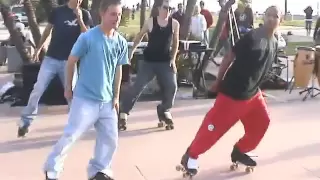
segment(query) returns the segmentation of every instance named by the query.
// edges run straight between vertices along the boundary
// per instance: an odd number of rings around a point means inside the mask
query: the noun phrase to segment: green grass
[[[135,19],[133,20],[131,19],[131,15],[130,13],[130,18],[129,23],[127,26],[123,26],[119,27],[119,30],[124,33],[131,35],[132,34],[136,34],[139,32],[140,28],[140,11],[135,14]],[[305,27],[305,23],[304,20],[286,20],[281,23],[281,26],[301,27]],[[262,21],[263,20],[259,19],[255,21],[255,27],[257,27],[259,23],[262,23]],[[146,13],[146,17],[149,17],[150,13],[148,10]],[[217,22],[217,18],[215,15],[214,20],[214,22]],[[315,23],[312,24],[315,25]]]
[[[311,42],[289,42],[285,51],[287,52],[285,53],[289,56],[295,55],[296,53],[296,48],[300,46],[313,46],[313,43]]]

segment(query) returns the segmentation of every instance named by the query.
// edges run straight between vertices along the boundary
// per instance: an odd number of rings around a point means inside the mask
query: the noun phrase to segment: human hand
[[[33,61],[35,62],[39,62],[39,58],[40,50],[36,49],[34,54],[33,57]]]
[[[72,99],[73,95],[72,88],[65,88],[64,95],[64,96],[69,103]]]
[[[175,60],[171,60],[173,61],[170,61],[170,67],[173,69],[174,73],[177,73],[177,69]]]
[[[119,111],[119,98],[118,97],[114,97],[113,100],[113,108],[115,108],[118,113]]]

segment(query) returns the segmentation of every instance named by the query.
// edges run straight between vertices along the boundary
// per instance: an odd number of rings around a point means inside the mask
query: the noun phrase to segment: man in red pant
[[[245,154],[256,148],[260,142],[268,128],[270,119],[267,110],[266,103],[259,88],[260,85],[276,57],[277,49],[277,40],[274,34],[280,23],[280,10],[275,6],[271,6],[266,11],[264,19],[264,26],[251,31],[238,41],[232,49],[224,58],[221,64],[216,82],[213,87],[216,92],[219,92],[214,105],[206,115],[195,138],[182,158],[181,163],[189,176],[195,176],[198,168],[197,161],[198,156],[206,152],[240,119],[245,128],[245,135],[235,145],[231,155],[232,162],[236,163],[240,163],[250,167],[256,166],[256,162]]]

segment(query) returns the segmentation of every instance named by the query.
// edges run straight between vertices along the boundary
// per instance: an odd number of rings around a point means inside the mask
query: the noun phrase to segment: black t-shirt
[[[265,76],[271,67],[273,62],[276,57],[277,53],[277,41],[275,37],[271,38],[272,39],[268,38],[264,28],[259,28],[251,31],[238,41],[235,45],[232,50],[235,55],[235,59],[233,63],[227,71],[222,82],[220,92],[233,98],[239,100],[245,100],[249,99],[255,95],[259,91],[259,87],[263,80]]]
[[[81,33],[81,29],[76,16],[72,9],[71,9],[66,5],[64,5],[53,9],[48,19],[48,22],[53,25],[51,40],[47,52],[47,56],[60,60],[67,60],[67,59],[74,44]],[[92,19],[89,12],[86,10],[82,9],[82,17],[85,24],[88,27],[92,25]]]

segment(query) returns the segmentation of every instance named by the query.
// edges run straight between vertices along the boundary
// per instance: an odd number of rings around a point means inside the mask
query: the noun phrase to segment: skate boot
[[[182,157],[180,164],[181,165],[176,166],[176,170],[182,172],[183,172],[183,178],[190,178],[190,179],[198,173],[198,169],[197,160],[189,157],[188,152],[186,152]]]
[[[45,171],[45,177],[46,179],[44,180],[59,180],[57,179],[49,178],[48,175],[47,171],[46,173]]]
[[[245,172],[250,173],[254,171],[254,169],[257,165],[257,164],[251,157],[246,154],[243,153],[235,146],[231,154],[231,160],[233,164],[230,166],[230,170],[234,171],[234,170],[238,169],[240,163],[246,166]]]
[[[105,174],[101,172],[98,172],[94,177],[89,179],[90,180],[115,180]]]
[[[165,126],[166,130],[172,130],[174,129],[174,125],[172,120],[172,116],[170,112],[168,111],[164,112],[161,108],[159,104],[157,107],[157,113],[159,121],[158,126],[160,128]]]
[[[124,131],[127,130],[127,121],[128,115],[125,113],[120,113],[119,116],[118,124],[118,128],[120,131]]]
[[[29,125],[23,124],[23,122],[22,122],[18,123],[18,125],[19,129],[18,127],[18,133],[17,134],[18,138],[23,137],[27,136],[26,135],[29,131]]]

